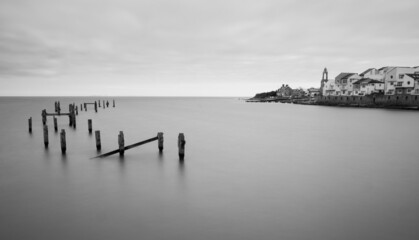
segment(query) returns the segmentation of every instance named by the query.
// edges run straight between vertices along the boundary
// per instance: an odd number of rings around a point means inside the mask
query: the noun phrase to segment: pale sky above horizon
[[[419,0],[384,1],[338,0],[299,1],[285,0],[212,0],[208,1],[194,0],[104,0],[0,0],[0,95],[72,95],[205,96],[252,96],[256,93],[278,89],[283,84],[288,84],[292,87],[319,87],[323,69],[327,66],[330,79],[342,72],[361,72],[371,67],[396,66],[419,66]]]

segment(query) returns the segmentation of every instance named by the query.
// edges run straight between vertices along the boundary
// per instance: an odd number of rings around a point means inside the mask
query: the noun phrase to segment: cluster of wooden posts
[[[69,105],[69,113],[61,113],[60,101],[55,102],[55,113],[47,113],[46,109],[42,110],[41,116],[42,116],[44,142],[45,148],[48,148],[49,142],[48,133],[47,116],[53,116],[54,127],[54,131],[57,132],[58,130],[57,117],[62,116],[69,116],[69,126],[75,129],[76,127],[76,117],[78,114],[78,106],[74,103]],[[126,146],[125,145],[124,136],[123,131],[120,131],[118,137],[118,149],[112,151],[95,157],[96,158],[101,158],[109,156],[117,153],[121,156],[123,156],[126,150],[154,141],[158,141],[158,149],[161,154],[163,150],[163,144],[164,140],[162,132],[158,132],[156,137],[155,137],[139,142]],[[186,143],[184,134],[180,133],[178,136],[178,154],[180,160],[184,160],[185,152],[185,147]],[[62,154],[66,154],[67,147],[66,144],[66,133],[64,129],[62,129],[60,134],[60,138],[61,148]],[[80,104],[80,110],[83,111],[83,106],[85,111],[87,111],[87,105],[93,105],[96,113],[99,106],[101,108],[100,101],[94,101],[96,102],[91,102]],[[96,148],[98,151],[101,150],[101,144],[100,131],[96,129],[95,134]],[[92,119],[88,119],[88,128],[89,134],[92,134],[93,128]],[[32,133],[32,116],[28,120],[29,129],[29,133]],[[103,101],[103,108],[109,107],[109,102],[104,100]],[[115,100],[113,100],[113,107],[115,107]]]

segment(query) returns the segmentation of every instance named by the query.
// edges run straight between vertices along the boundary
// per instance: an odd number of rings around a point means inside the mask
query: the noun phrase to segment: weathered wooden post
[[[158,138],[158,144],[159,152],[161,153],[163,150],[163,144],[164,140],[163,136],[163,132],[158,132],[157,136]]]
[[[32,133],[32,118],[31,116],[28,120],[29,132],[30,133]]]
[[[105,101],[103,99],[103,109],[105,109]]]
[[[88,119],[88,128],[90,135],[92,132],[92,119]]]
[[[185,138],[183,133],[179,133],[178,140],[178,144],[179,156],[180,160],[183,160],[184,158],[185,151],[185,147],[186,143]]]
[[[109,101],[106,102],[107,107],[109,107]]]
[[[55,117],[53,118],[54,124],[54,129],[56,133],[58,130],[57,122],[57,118]]]
[[[101,107],[101,104],[99,99],[98,102],[98,107]]]
[[[72,114],[73,123],[73,127],[76,128],[76,116],[74,110],[74,108]]]
[[[80,110],[83,111],[83,106],[84,105],[80,104]]]
[[[46,125],[44,125],[43,130],[44,142],[45,148],[48,148],[49,141],[48,136],[48,126]]]
[[[78,115],[78,106],[75,107],[76,115]]]
[[[95,110],[96,113],[97,111],[97,104],[96,100],[94,104]]]
[[[71,103],[69,106],[69,116],[68,114],[69,118],[69,126],[73,126],[73,122],[72,111]]]
[[[66,152],[66,134],[64,129],[62,129],[60,136],[61,148],[62,154],[65,154]]]
[[[115,100],[113,100],[113,107],[115,107]]]
[[[54,108],[55,110],[53,111],[58,112],[58,107],[57,102],[54,102]]]
[[[124,155],[124,136],[123,131],[120,131],[119,135],[118,136],[119,153],[121,157],[122,156]]]
[[[42,119],[43,125],[45,125],[47,120],[47,115],[45,114],[47,114],[45,109],[43,110],[42,111]]]
[[[87,104],[85,102],[84,105],[85,111],[87,111]]]
[[[96,146],[97,150],[101,150],[101,145],[100,132],[101,131],[97,130],[95,132]]]

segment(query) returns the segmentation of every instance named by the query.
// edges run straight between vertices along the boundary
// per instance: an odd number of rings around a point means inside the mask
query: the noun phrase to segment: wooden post
[[[161,153],[163,150],[163,144],[164,140],[163,136],[163,132],[158,132],[157,136],[158,138],[158,144],[159,152]]]
[[[60,102],[58,100],[57,104],[58,108],[58,114],[60,115],[61,108],[60,107]]]
[[[73,126],[73,120],[71,112],[71,106],[69,112],[68,118],[69,116],[69,126]]]
[[[113,100],[113,107],[115,107],[115,100]]]
[[[105,101],[103,99],[103,109],[105,109]]]
[[[119,135],[118,136],[119,153],[121,157],[122,156],[124,155],[124,136],[123,131],[120,131]]]
[[[54,102],[54,106],[55,112],[58,112],[58,103],[56,102]]]
[[[73,121],[73,127],[76,128],[76,116],[74,110],[74,108],[72,112],[73,113],[71,113]]]
[[[106,102],[107,107],[109,107],[109,101]]]
[[[101,107],[101,104],[99,99],[98,102],[98,107]]]
[[[43,111],[42,109],[42,119],[43,125],[45,125],[47,120],[46,112],[45,108]]]
[[[92,119],[88,119],[88,128],[90,135],[92,132]]]
[[[44,142],[45,148],[48,148],[49,141],[48,138],[48,126],[46,125],[44,125],[43,130]]]
[[[30,133],[32,133],[32,118],[31,116],[28,120],[29,132]]]
[[[87,111],[87,104],[85,102],[84,105],[85,111]]]
[[[65,154],[66,152],[66,134],[64,129],[62,129],[60,136],[61,148],[62,154]]]
[[[180,160],[183,160],[184,158],[185,151],[185,147],[186,143],[185,138],[183,133],[179,133],[178,139],[178,143],[179,155]]]
[[[53,118],[54,124],[54,129],[56,133],[58,130],[57,122],[57,118],[55,117]]]
[[[76,115],[78,115],[78,106],[75,107]]]
[[[96,113],[97,111],[97,104],[96,100],[94,104],[95,110]]]
[[[80,110],[83,111],[83,106],[84,105],[80,104]]]
[[[97,130],[95,132],[96,146],[97,150],[101,150],[101,145],[100,132],[101,131]]]

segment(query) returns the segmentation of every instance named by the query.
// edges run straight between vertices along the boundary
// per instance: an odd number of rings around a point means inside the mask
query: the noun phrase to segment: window
[[[403,79],[404,75],[405,74],[399,74],[399,79]]]
[[[397,82],[397,86],[402,86],[402,83],[404,82]]]
[[[410,85],[410,81],[408,81],[407,84]]]
[[[393,82],[390,82],[390,85],[393,85]]]
[[[391,74],[390,78],[393,79],[393,76]]]

